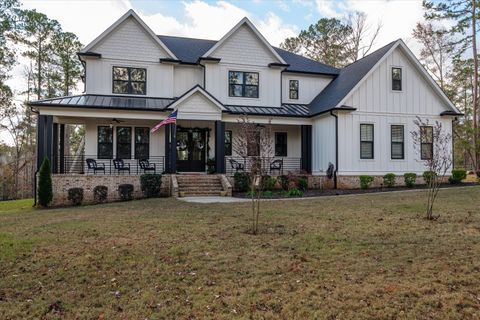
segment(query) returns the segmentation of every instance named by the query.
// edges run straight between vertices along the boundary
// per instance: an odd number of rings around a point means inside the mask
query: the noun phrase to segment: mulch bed
[[[404,186],[395,187],[391,188],[386,187],[380,188],[358,189],[315,189],[307,190],[303,195],[304,198],[309,197],[332,196],[338,195],[359,194],[371,193],[386,192],[396,191],[411,190],[418,190],[427,189],[427,185],[420,185],[413,188],[408,188]],[[285,194],[283,190],[275,190],[271,196],[266,197],[262,196],[261,198],[266,199],[271,199],[294,198]],[[479,184],[468,181],[467,183],[457,184],[454,185],[450,184],[442,184],[439,188],[447,188],[458,187],[475,186]],[[251,196],[244,192],[234,192],[232,197],[245,198],[250,198]]]

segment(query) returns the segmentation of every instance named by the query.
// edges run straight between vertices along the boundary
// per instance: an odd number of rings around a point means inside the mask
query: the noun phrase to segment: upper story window
[[[374,125],[372,124],[360,124],[360,158],[363,159],[374,159]]]
[[[392,90],[395,91],[402,91],[402,68],[397,67],[393,67],[392,70]]]
[[[289,98],[292,99],[298,99],[299,97],[299,81],[297,80],[289,80]]]
[[[122,67],[113,67],[113,93],[120,94],[131,94],[146,95],[146,69],[142,68]]]
[[[423,126],[420,128],[421,140],[421,151],[420,149],[421,156],[421,160],[431,160],[433,156],[433,127],[431,126]]]
[[[229,97],[236,97],[259,98],[259,73],[254,72],[229,71]]]

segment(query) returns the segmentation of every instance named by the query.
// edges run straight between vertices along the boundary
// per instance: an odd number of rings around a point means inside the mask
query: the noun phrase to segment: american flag
[[[151,133],[153,133],[158,130],[158,129],[164,125],[169,124],[176,124],[177,114],[177,110],[176,110],[173,112],[166,118],[156,125],[151,129]]]

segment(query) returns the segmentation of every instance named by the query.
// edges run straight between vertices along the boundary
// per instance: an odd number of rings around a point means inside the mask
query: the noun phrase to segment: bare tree
[[[252,203],[252,233],[257,235],[259,219],[261,196],[264,186],[264,178],[268,173],[271,161],[274,154],[272,132],[270,122],[265,125],[261,124],[257,124],[249,120],[248,116],[241,116],[238,121],[239,127],[239,131],[234,139],[232,148],[235,153],[244,160],[245,173],[250,177],[250,191]]]
[[[433,215],[433,209],[435,201],[437,198],[439,189],[441,184],[445,179],[446,174],[453,164],[452,157],[452,136],[443,128],[442,123],[436,121],[431,125],[428,120],[422,120],[418,116],[414,123],[418,129],[411,132],[412,137],[415,149],[419,155],[428,171],[427,188],[427,196],[426,219],[432,220],[439,217]]]
[[[347,23],[351,28],[351,33],[349,37],[349,41],[347,43],[351,57],[350,58],[352,62],[354,62],[361,58],[365,57],[371,50],[374,45],[383,25],[380,21],[374,26],[367,23],[367,16],[365,13],[357,11],[350,15],[349,15]]]

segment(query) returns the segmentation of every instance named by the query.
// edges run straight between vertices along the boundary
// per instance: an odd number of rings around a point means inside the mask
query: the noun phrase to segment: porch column
[[[176,144],[177,146],[176,137],[176,124],[169,124],[165,126],[165,173],[176,173]]]
[[[59,127],[60,127],[59,138],[59,148],[60,146],[59,155],[59,162],[60,160],[59,167],[60,173],[65,173],[65,124],[60,124]]]
[[[302,125],[301,128],[301,157],[302,155],[301,162],[301,170],[308,172],[306,173],[310,173],[312,172],[311,168],[312,160],[312,126],[310,125]]]
[[[53,168],[53,162],[52,164],[53,156],[53,116],[49,115],[39,115],[37,122],[37,170],[39,170],[43,161],[45,157],[49,158]]]
[[[216,169],[216,173],[224,174],[225,172],[225,123],[221,121],[215,121],[215,151]]]
[[[58,161],[59,141],[59,127],[58,123],[53,123],[53,142],[52,149],[53,147],[52,162],[52,173],[58,173]]]

